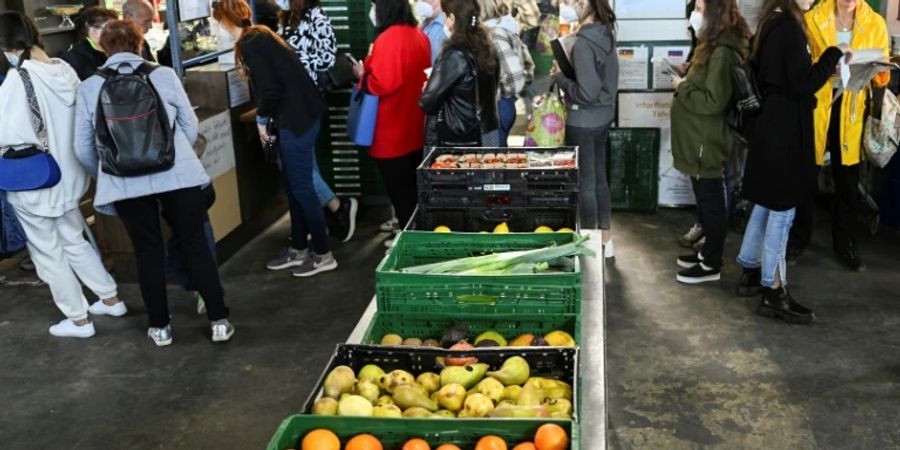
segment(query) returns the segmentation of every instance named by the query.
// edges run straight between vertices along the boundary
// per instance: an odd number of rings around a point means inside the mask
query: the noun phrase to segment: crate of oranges
[[[532,423],[517,421],[490,422],[473,420],[411,419],[399,421],[386,419],[374,426],[369,419],[350,417],[332,418],[304,415],[294,415],[284,420],[266,450],[524,450],[579,450],[577,429],[565,422],[541,423]]]

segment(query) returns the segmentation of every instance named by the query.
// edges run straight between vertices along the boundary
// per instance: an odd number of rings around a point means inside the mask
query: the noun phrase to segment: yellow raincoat
[[[849,166],[858,164],[861,160],[862,138],[865,120],[865,111],[869,87],[858,94],[854,95],[845,93],[841,103],[841,144],[843,165]],[[850,49],[857,50],[878,48],[883,50],[885,58],[889,56],[890,40],[885,20],[864,1],[859,1],[856,12]],[[823,0],[807,13],[805,17],[813,60],[817,61],[826,49],[837,44],[837,20],[835,14],[835,0]],[[828,83],[816,94],[817,107],[814,113],[816,160],[818,165],[823,165],[826,151],[826,143],[831,114],[833,95],[833,85]],[[881,73],[874,81],[880,86],[885,86],[889,80],[889,73]]]

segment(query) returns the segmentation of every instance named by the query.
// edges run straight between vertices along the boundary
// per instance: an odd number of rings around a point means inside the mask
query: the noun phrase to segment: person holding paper
[[[836,73],[831,84],[827,84],[816,93],[817,105],[815,112],[815,156],[817,165],[821,167],[825,164],[826,153],[830,155],[832,174],[836,191],[832,219],[832,247],[840,262],[852,271],[863,271],[866,267],[861,259],[856,242],[856,225],[860,195],[858,191],[862,141],[866,112],[867,98],[870,92],[870,87],[856,93],[838,91],[841,86],[840,75]],[[859,50],[878,49],[886,59],[890,51],[890,41],[885,20],[863,0],[823,0],[805,15],[813,57],[818,60],[827,48],[840,44]],[[796,261],[810,243],[812,235],[815,191],[811,190],[805,201],[798,205],[797,215],[791,234],[788,253],[788,261]],[[889,80],[889,72],[876,76],[875,84],[882,88]]]
[[[807,198],[815,182],[813,114],[816,104],[815,93],[828,82],[836,64],[842,56],[848,59],[853,56],[836,47],[824,49],[816,63],[812,63],[803,15],[803,11],[809,8],[813,0],[766,0],[762,10],[751,61],[755,69],[758,88],[764,95],[761,109],[750,125],[748,158],[743,183],[743,197],[755,205],[746,229],[737,261],[744,269],[737,291],[740,296],[755,296],[762,290],[762,299],[756,310],[758,315],[800,324],[810,324],[814,319],[813,312],[796,302],[788,291],[785,256],[789,231],[794,219],[796,207]]]
[[[685,78],[673,75],[676,90],[671,108],[672,148],[675,168],[690,176],[706,241],[698,253],[679,257],[677,263],[682,269],[675,278],[681,283],[695,284],[720,280],[723,261],[723,253],[727,230],[727,216],[724,183],[724,165],[731,154],[733,139],[726,123],[726,115],[733,102],[732,75],[735,67],[748,56],[751,32],[733,0],[697,0],[693,21],[698,34],[698,43],[691,66]]]

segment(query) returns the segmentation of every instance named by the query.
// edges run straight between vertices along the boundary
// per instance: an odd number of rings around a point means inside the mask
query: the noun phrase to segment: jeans
[[[579,147],[578,161],[579,165],[580,189],[578,212],[581,229],[594,229],[609,230],[611,219],[611,195],[607,179],[606,160],[606,150],[609,128],[609,124],[593,128],[587,128],[566,126],[566,144]]]
[[[720,269],[723,263],[723,251],[727,233],[727,215],[725,195],[725,188],[722,178],[702,179],[691,177],[692,186],[697,202],[697,207],[706,240],[704,245],[700,252],[706,265],[715,269]]]
[[[499,147],[508,147],[508,137],[512,128],[515,123],[517,114],[516,107],[516,97],[503,97],[498,101],[499,125],[499,131],[500,135],[499,140]]]
[[[324,213],[313,182],[313,169],[315,165],[314,145],[319,131],[319,125],[316,123],[303,133],[298,135],[287,128],[279,128],[280,154],[283,168],[285,189],[289,203],[292,234],[291,245],[296,250],[305,250],[310,247],[315,253],[320,255],[328,253],[327,232]],[[311,246],[306,235],[311,235],[312,239]]]
[[[749,269],[761,268],[763,286],[771,289],[776,287],[776,275],[780,280],[780,286],[787,286],[786,266],[786,252],[788,237],[796,211],[792,209],[783,211],[774,211],[756,204],[754,208],[746,228],[737,262],[743,267]]]
[[[161,328],[169,324],[170,319],[167,298],[165,271],[165,249],[159,217],[161,207],[163,217],[177,238],[180,250],[186,259],[190,280],[195,284],[207,307],[207,318],[212,321],[228,318],[229,312],[224,302],[224,293],[215,259],[209,249],[203,226],[207,204],[200,187],[193,187],[115,202],[116,209],[134,246],[140,290],[148,312],[150,327]]]
[[[423,151],[419,150],[398,158],[384,159],[376,159],[375,161],[385,183],[385,187],[393,207],[401,229],[405,227],[413,215],[418,201],[416,168],[421,164],[423,157]]]
[[[318,200],[323,207],[327,206],[329,202],[336,197],[336,195],[322,177],[319,169],[317,163],[315,156],[313,157],[313,179],[314,187]]]

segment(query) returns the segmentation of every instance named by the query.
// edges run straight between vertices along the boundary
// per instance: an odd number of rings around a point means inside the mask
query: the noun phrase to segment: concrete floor
[[[727,264],[722,282],[698,287],[680,286],[674,279],[679,250],[675,239],[692,224],[692,212],[667,210],[655,215],[616,214],[613,222],[617,251],[617,263],[608,267],[607,296],[610,449],[802,449],[813,448],[858,449],[900,449],[900,234],[889,231],[861,239],[861,253],[870,270],[857,275],[844,270],[831,258],[829,224],[818,223],[812,250],[788,274],[795,298],[816,312],[818,320],[812,327],[792,326],[753,315],[758,299],[741,299],[730,294],[741,270],[732,262],[740,244],[740,235],[730,233],[726,252]]]

